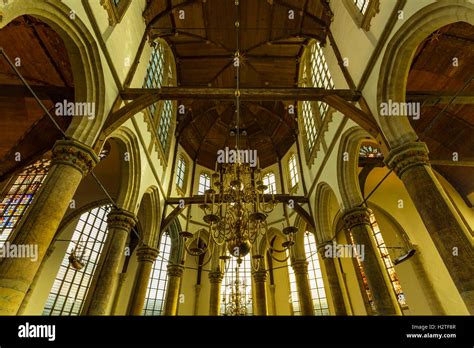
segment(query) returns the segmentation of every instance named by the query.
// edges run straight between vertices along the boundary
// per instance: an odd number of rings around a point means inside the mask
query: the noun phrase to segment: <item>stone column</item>
[[[265,284],[267,272],[266,270],[259,270],[252,272],[255,288],[255,296],[254,300],[256,305],[255,307],[256,311],[255,310],[255,315],[260,316],[267,316],[267,305]]]
[[[392,169],[403,182],[419,214],[454,282],[470,313],[474,315],[474,255],[472,243],[468,238],[454,211],[452,206],[442,187],[434,175],[429,163],[428,150],[425,143],[421,142],[404,144],[392,150],[386,160],[388,167]]]
[[[52,165],[42,186],[36,195],[29,209],[28,215],[24,217],[24,221],[18,226],[18,230],[12,243],[38,246],[38,259],[34,262],[27,258],[5,258],[0,265],[0,315],[15,315],[19,309],[27,291],[32,283],[35,276],[51,243],[59,225],[81,180],[98,162],[98,158],[92,149],[78,142],[71,140],[58,140],[54,146],[53,151]]]
[[[51,256],[55,249],[55,244],[52,244],[48,249],[39,268],[38,269],[36,274],[31,285],[27,292],[17,313],[17,315],[24,315],[27,307],[28,307],[29,302],[38,282],[38,281],[41,277],[42,272],[50,256]]]
[[[365,207],[356,207],[345,211],[343,217],[346,228],[350,231],[356,244],[364,247],[364,252],[362,264],[378,315],[400,315],[401,311],[396,301],[395,293],[390,286],[387,272],[383,267],[383,262],[372,235],[373,234],[370,223],[370,210]]]
[[[347,312],[341,288],[338,277],[334,258],[326,257],[325,249],[326,245],[332,246],[332,242],[325,242],[321,243],[318,249],[319,259],[323,262],[326,275],[333,302],[335,313],[335,315],[347,315]]]
[[[314,307],[309,283],[308,270],[308,262],[305,260],[297,260],[291,263],[294,271],[297,290],[301,313],[304,316],[314,316]]]
[[[127,240],[132,227],[136,224],[137,220],[133,213],[120,209],[113,208],[107,217],[108,233],[106,244],[108,247],[107,254],[98,276],[98,280],[95,286],[88,312],[89,315],[110,315],[110,303],[112,302],[114,294],[114,288],[117,282],[119,275],[119,268],[123,258]]]
[[[209,271],[210,290],[209,311],[209,315],[213,316],[217,316],[220,314],[221,294],[221,285],[223,277],[222,272],[218,271]]]
[[[163,315],[174,316],[177,314],[177,310],[178,306],[180,285],[182,276],[184,269],[183,265],[168,264],[168,280],[166,296],[163,313]]]
[[[150,277],[152,271],[153,265],[159,253],[158,249],[147,246],[140,246],[137,251],[137,257],[138,261],[137,272],[134,289],[133,291],[129,313],[131,315],[142,315],[144,305]]]

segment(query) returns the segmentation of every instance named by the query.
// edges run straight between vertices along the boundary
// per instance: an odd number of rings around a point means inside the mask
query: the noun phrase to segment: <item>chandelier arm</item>
[[[280,259],[276,258],[271,252],[271,255],[272,259],[278,262],[284,263],[282,262],[287,262],[287,261],[290,257],[290,256],[288,253],[287,255],[284,259]]]

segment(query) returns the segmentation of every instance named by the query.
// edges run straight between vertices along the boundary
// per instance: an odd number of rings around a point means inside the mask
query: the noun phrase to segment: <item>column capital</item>
[[[221,283],[223,278],[223,273],[220,271],[210,271],[208,275],[210,283]]]
[[[149,262],[153,263],[156,259],[159,253],[159,250],[155,248],[148,246],[142,246],[137,249],[137,258],[139,262]]]
[[[370,225],[370,220],[371,210],[364,206],[360,207],[356,207],[344,210],[343,215],[343,220],[346,228],[350,230],[354,227],[360,225]]]
[[[167,267],[168,276],[179,277],[181,277],[184,271],[184,267],[182,265],[174,264],[168,264]]]
[[[390,169],[393,169],[397,176],[401,178],[402,174],[409,168],[414,166],[425,165],[429,165],[428,148],[424,142],[408,142],[397,147],[391,150],[389,154],[385,160],[385,162]]]
[[[99,162],[99,158],[95,153],[93,149],[75,140],[58,140],[54,145],[52,152],[52,164],[63,164],[71,166],[75,168],[81,172],[83,177],[87,175],[94,166]]]
[[[307,274],[308,272],[308,261],[304,260],[296,260],[292,262],[292,266],[295,273],[296,274]]]
[[[133,226],[137,223],[137,219],[134,213],[121,209],[113,208],[109,213],[107,217],[107,223],[109,228],[116,228],[125,230],[130,231]]]
[[[256,270],[258,271],[253,271],[252,274],[253,277],[255,282],[259,283],[259,282],[263,283],[266,281],[267,271],[265,270]]]

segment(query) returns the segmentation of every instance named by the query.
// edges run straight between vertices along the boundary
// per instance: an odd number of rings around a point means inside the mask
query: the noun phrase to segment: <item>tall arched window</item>
[[[101,253],[103,248],[107,233],[107,216],[111,208],[110,204],[95,208],[81,215],[77,223],[71,240],[67,248],[67,252],[62,261],[46,303],[43,314],[46,315],[79,315],[81,311],[89,288]],[[78,256],[82,256],[81,261],[85,266],[78,270],[71,266],[69,259],[71,252],[74,248],[79,248]]]
[[[23,216],[34,198],[34,196],[46,178],[50,165],[50,160],[42,159],[26,167],[16,178],[0,202],[0,249],[9,238],[17,224]]]
[[[221,286],[221,294],[222,298],[221,305],[221,315],[231,315],[227,312],[233,305],[233,298],[235,298],[234,294],[236,294],[236,280],[238,280],[240,286],[239,291],[242,299],[242,303],[246,306],[246,315],[252,315],[253,312],[252,307],[252,284],[251,271],[252,267],[251,263],[250,254],[247,254],[243,259],[238,270],[239,276],[237,279],[237,258],[231,256],[228,262],[227,268]]]
[[[405,296],[401,286],[400,282],[389,253],[382,236],[379,226],[373,213],[370,213],[370,220],[372,232],[381,256],[390,279],[392,287],[396,295],[399,304],[402,309],[407,309],[408,307]],[[356,255],[360,273],[369,303],[374,310],[376,310],[375,305],[372,298],[372,294],[369,288],[362,262],[360,256]],[[352,234],[349,232],[350,239],[352,244],[355,244]]]
[[[211,187],[211,179],[209,174],[205,173],[201,173],[199,179],[198,195],[204,195],[206,190],[210,189]]]
[[[275,194],[276,192],[276,187],[275,176],[273,172],[268,172],[268,173],[264,175],[262,179],[263,183],[263,184],[267,186],[267,189],[264,190],[264,194]]]
[[[302,70],[301,87],[312,87],[328,89],[333,89],[334,86],[324,54],[319,42],[313,41],[310,45],[308,50],[305,54],[304,61],[302,65]],[[329,110],[329,106],[323,102],[317,102],[303,101],[301,104],[301,114],[303,123],[304,133],[306,139],[305,144],[305,149],[307,158],[311,157],[314,148],[316,144],[316,139],[318,132],[322,125],[322,121]]]
[[[164,78],[164,62],[165,58],[164,53],[164,46],[159,42],[154,42],[152,45],[152,50],[150,59],[147,68],[147,70],[144,82],[144,88],[160,88],[163,82]],[[148,107],[151,116],[155,117],[157,107],[158,103],[154,103]]]
[[[296,154],[294,152],[290,157],[288,161],[289,176],[290,182],[290,189],[293,189],[299,182],[299,177],[298,173],[297,164]]]
[[[183,155],[179,155],[177,164],[176,179],[176,183],[177,187],[182,194],[184,194],[186,187],[186,185],[187,163]]]
[[[308,274],[313,303],[314,307],[315,315],[329,315],[329,309],[326,295],[317,251],[317,247],[314,235],[306,231],[304,239],[304,246],[306,258],[308,262]],[[290,288],[293,311],[295,315],[301,315],[301,312],[298,298],[296,290],[296,282],[293,269],[289,265]]]
[[[324,54],[319,42],[314,42],[311,47],[311,54],[310,58],[311,74],[310,79],[312,83],[312,87],[322,88],[329,89],[333,89],[334,85]],[[322,102],[317,102],[319,107],[319,114],[322,119],[327,113],[329,107],[326,103]]]
[[[152,53],[148,64],[147,71],[144,82],[144,88],[159,88],[162,86],[170,85],[173,80],[173,76],[172,59],[170,59],[170,53],[165,49],[165,44],[159,41],[157,41],[152,43]],[[159,141],[164,154],[168,154],[170,142],[170,134],[174,110],[174,103],[170,100],[167,100],[155,103],[148,107],[149,114],[155,122],[156,132]],[[158,110],[158,106],[160,106],[160,110]]]
[[[171,239],[168,232],[165,231],[161,236],[159,250],[159,255],[153,265],[153,269],[150,278],[143,311],[143,315],[154,316],[161,315],[162,313],[165,300],[166,290],[168,278],[167,273],[167,267],[171,251]]]

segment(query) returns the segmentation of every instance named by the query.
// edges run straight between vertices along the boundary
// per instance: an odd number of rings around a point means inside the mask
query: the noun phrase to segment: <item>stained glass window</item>
[[[46,178],[50,165],[50,160],[42,159],[26,167],[17,177],[14,182],[10,187],[4,197],[0,202],[0,247],[2,247],[11,235],[17,224],[24,215],[28,207],[34,198],[34,196]]]
[[[184,190],[185,183],[186,169],[186,163],[185,159],[181,156],[179,156],[178,160],[177,169],[176,182],[177,186],[180,190]]]
[[[308,274],[309,282],[313,303],[315,315],[329,315],[329,309],[326,295],[317,251],[317,247],[314,235],[306,231],[304,239],[304,246],[306,258],[308,262]],[[293,269],[290,265],[289,269],[291,297],[294,315],[302,315],[296,290],[296,282]]]
[[[362,145],[360,148],[359,153],[359,157],[368,158],[383,158],[383,154],[379,148],[371,145]]]
[[[267,189],[264,190],[264,194],[275,194],[276,192],[276,187],[275,176],[273,172],[270,172],[266,174],[262,177],[263,184],[267,186]]]
[[[47,300],[43,313],[45,315],[78,315],[80,314],[96,268],[99,258],[103,248],[107,234],[107,216],[111,209],[111,205],[105,205],[93,209],[81,215],[76,225],[72,238],[68,245],[66,254],[63,259]],[[84,267],[78,270],[71,266],[69,259],[71,253],[74,249],[78,250],[76,254],[80,259]]]
[[[252,268],[251,263],[250,254],[247,254],[242,260],[242,262],[238,268],[237,258],[231,256],[228,262],[227,268],[221,286],[221,294],[222,298],[221,305],[221,315],[229,315],[229,308],[235,305],[234,301],[232,299],[234,294],[236,294],[236,280],[238,280],[240,286],[239,290],[242,301],[241,303],[246,307],[246,315],[252,315],[253,312],[252,307],[252,280],[251,272]],[[239,277],[236,277],[237,273],[237,266]]]
[[[354,247],[353,249],[354,255],[355,253],[357,265],[362,279],[362,283],[367,297],[368,302],[374,312],[376,310],[371,291],[369,287],[368,283],[362,263],[362,260],[361,255],[358,254],[357,250],[358,249]],[[351,240],[352,245],[356,245],[353,238],[352,233],[349,232],[350,242]]]
[[[386,269],[388,273],[393,288],[397,297],[398,302],[402,308],[407,308],[406,299],[401,286],[398,276],[396,272],[387,248],[384,241],[378,224],[373,213],[370,215],[370,219],[372,231]],[[370,304],[373,310],[376,310],[375,305],[373,301],[372,295],[364,272],[363,264],[359,255],[357,255],[357,260],[359,268],[362,278],[364,287]],[[349,234],[351,239],[351,243],[354,245],[354,240],[352,234]],[[354,248],[354,252],[356,252],[356,248]]]
[[[159,257],[155,260],[149,282],[143,311],[143,315],[154,316],[158,316],[162,314],[164,304],[165,300],[168,277],[167,272],[167,266],[169,261],[171,250],[171,239],[168,232],[164,232],[161,237],[159,249]]]
[[[402,308],[407,307],[405,296],[402,289],[397,273],[396,273],[389,253],[384,241],[378,224],[373,213],[370,216],[370,220],[373,233],[375,239],[384,263],[385,267],[387,270],[393,288],[397,297],[399,303]]]
[[[211,187],[211,180],[209,174],[205,173],[201,173],[199,179],[199,183],[198,194],[200,195],[204,195],[206,190],[210,189]]]
[[[293,188],[298,184],[299,180],[297,165],[296,158],[296,154],[292,154],[289,159],[288,165],[289,165],[290,182],[291,188]]]

